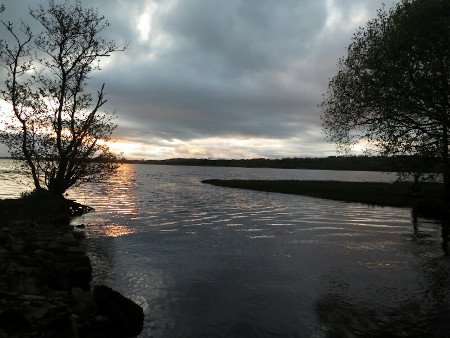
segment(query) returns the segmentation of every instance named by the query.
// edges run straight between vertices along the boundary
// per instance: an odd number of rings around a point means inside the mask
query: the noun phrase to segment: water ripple
[[[112,286],[138,302],[146,310],[145,336],[247,336],[331,336],[335,333],[355,332],[362,336],[381,336],[393,328],[402,328],[397,331],[419,336],[408,327],[437,329],[450,322],[450,265],[441,248],[440,227],[438,223],[421,218],[413,225],[409,209],[378,207],[298,196],[216,187],[202,184],[201,180],[210,178],[229,179],[302,179],[372,181],[390,181],[394,178],[391,174],[325,171],[125,165],[121,167],[119,173],[103,184],[90,184],[71,190],[68,196],[97,209],[73,222],[86,224],[90,236],[85,243],[94,267],[96,281]],[[20,194],[19,183],[3,184],[2,196],[12,197]],[[13,174],[12,169],[0,166],[0,181]]]

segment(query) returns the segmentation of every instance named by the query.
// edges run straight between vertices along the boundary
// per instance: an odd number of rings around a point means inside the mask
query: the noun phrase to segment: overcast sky
[[[112,24],[106,36],[120,43],[129,42],[130,46],[126,51],[116,54],[104,63],[101,71],[93,74],[93,87],[105,81],[108,94],[107,110],[117,110],[117,128],[114,135],[118,141],[114,148],[123,152],[126,157],[159,159],[175,157],[228,158],[327,156],[335,154],[335,146],[325,141],[321,128],[319,104],[328,84],[328,79],[335,73],[338,58],[344,56],[353,32],[376,14],[376,10],[384,3],[389,7],[398,1],[392,0],[113,0],[82,0],[83,5],[96,7]],[[44,1],[2,0],[6,8],[1,17],[13,19],[20,17],[29,23],[28,7],[35,7]]]

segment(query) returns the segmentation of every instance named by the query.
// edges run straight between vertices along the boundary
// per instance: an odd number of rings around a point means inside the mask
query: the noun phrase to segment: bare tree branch
[[[72,186],[110,174],[117,166],[112,163],[115,157],[104,142],[108,140],[116,126],[112,121],[113,115],[99,111],[107,101],[103,84],[94,101],[92,93],[85,92],[90,73],[99,68],[99,62],[103,57],[107,57],[120,50],[114,41],[105,41],[100,34],[109,27],[109,22],[94,9],[82,7],[80,1],[57,4],[50,0],[48,6],[30,10],[30,15],[42,25],[42,32],[34,37],[29,26],[22,24],[17,32],[11,23],[1,21],[3,27],[13,39],[13,43],[0,42],[0,63],[7,69],[7,77],[4,87],[0,92],[3,99],[11,103],[15,120],[8,122],[8,132],[1,136],[0,140],[8,146],[13,157],[24,159],[31,172],[36,188],[43,186],[57,194],[61,194]]]

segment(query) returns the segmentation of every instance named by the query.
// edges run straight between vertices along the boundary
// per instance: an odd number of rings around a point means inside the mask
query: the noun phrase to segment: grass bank
[[[352,182],[330,181],[311,181],[289,180],[227,180],[209,179],[201,182],[208,184],[225,187],[289,194],[303,195],[312,197],[351,202],[363,203],[372,205],[414,208],[422,214],[431,217],[440,218],[441,208],[439,204],[440,188],[439,184],[422,184],[419,191],[413,191],[411,182],[396,182],[392,183],[372,182]]]

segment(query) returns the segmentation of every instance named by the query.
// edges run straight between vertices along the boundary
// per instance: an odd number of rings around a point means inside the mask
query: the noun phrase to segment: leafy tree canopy
[[[389,10],[380,9],[376,18],[357,30],[348,49],[348,55],[339,61],[337,74],[329,81],[329,89],[321,105],[323,126],[328,138],[340,146],[347,147],[361,141],[365,141],[384,155],[401,154],[411,154],[425,157],[440,158],[447,196],[450,188],[450,182],[448,152],[450,117],[450,0],[403,0]],[[421,170],[426,170],[426,165]]]

